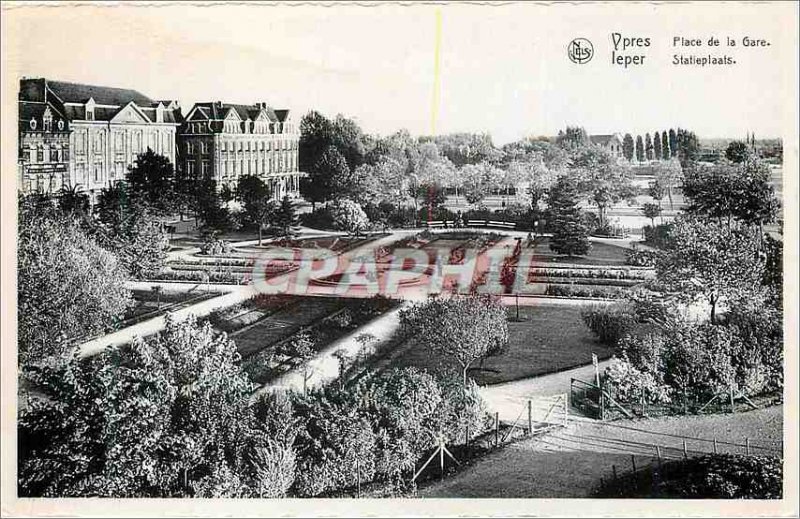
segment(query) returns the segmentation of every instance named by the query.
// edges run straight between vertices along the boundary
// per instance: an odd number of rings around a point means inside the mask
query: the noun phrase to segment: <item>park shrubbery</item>
[[[245,282],[245,276],[226,270],[177,270],[170,267],[166,267],[155,272],[150,273],[145,276],[147,280],[186,281],[202,283],[206,282],[232,284],[241,284]]]
[[[647,279],[651,276],[646,270],[630,269],[598,269],[562,268],[535,268],[530,271],[530,277],[543,277],[584,278],[626,280],[643,280]]]
[[[644,225],[643,230],[646,244],[661,249],[666,248],[669,240],[669,234],[673,225],[669,222],[664,224],[659,224],[654,226]]]
[[[633,330],[637,321],[632,305],[625,303],[616,303],[607,305],[593,305],[582,309],[581,314],[582,318],[591,331],[596,335],[602,344],[609,346],[616,346],[620,340]]]
[[[546,290],[545,294],[552,296],[561,297],[611,299],[618,299],[626,297],[626,289],[618,287],[604,286],[591,286],[564,284],[548,284]]]
[[[783,495],[783,462],[780,458],[770,457],[759,457],[723,454],[715,454],[682,460],[667,462],[660,468],[651,468],[625,475],[602,486],[596,493],[597,497],[618,498],[702,499],[781,499]]]
[[[215,238],[209,238],[200,246],[200,254],[204,255],[213,256],[225,255],[229,254],[233,251],[233,247],[228,241]]]
[[[655,251],[648,250],[637,247],[636,248],[635,243],[633,248],[626,250],[626,265],[645,267],[654,267],[659,254]]]

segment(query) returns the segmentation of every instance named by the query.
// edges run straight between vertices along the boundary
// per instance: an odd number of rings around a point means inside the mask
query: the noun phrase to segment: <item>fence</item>
[[[515,230],[518,223],[512,222],[489,220],[469,220],[465,223],[467,227],[483,227],[508,230]],[[433,220],[425,222],[425,223],[428,228],[459,228],[464,226],[459,224],[458,220]]]
[[[678,403],[655,403],[649,400],[646,392],[643,388],[637,402],[620,402],[614,398],[604,389],[595,384],[572,378],[570,388],[570,394],[572,405],[583,414],[588,417],[601,420],[613,420],[623,418],[669,416],[669,415],[706,414],[729,412],[735,413],[747,409],[757,409],[758,405],[745,395],[736,391],[731,387],[726,394],[718,394],[709,399],[703,400],[691,399],[685,392]]]
[[[565,393],[548,397],[540,397],[527,400],[513,420],[501,419],[499,411],[494,413],[492,427],[486,430],[472,431],[466,426],[464,433],[464,442],[459,444],[454,442],[448,447],[441,438],[425,463],[419,468],[415,468],[412,480],[429,479],[437,473],[444,479],[447,472],[457,466],[461,466],[464,461],[473,457],[487,453],[521,439],[544,435],[566,427],[569,422],[569,395]],[[438,463],[433,461],[438,458]]]

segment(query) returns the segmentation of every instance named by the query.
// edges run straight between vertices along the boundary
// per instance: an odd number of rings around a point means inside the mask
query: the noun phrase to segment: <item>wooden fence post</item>
[[[531,435],[532,433],[532,401],[528,400],[527,404],[528,420],[528,434]]]
[[[746,449],[746,454],[749,455],[750,455],[751,451],[750,450],[750,445],[749,438],[746,438],[746,443],[745,441]]]
[[[635,474],[636,470],[636,467],[635,456],[632,454],[631,453],[631,458],[633,471]]]
[[[687,444],[685,438],[683,441],[683,450],[684,458],[688,458]]]
[[[662,460],[661,455],[660,446],[656,445],[656,451],[658,462],[659,470],[661,467],[661,462]]]
[[[729,387],[729,396],[730,402],[731,412],[735,414],[736,413],[735,406],[734,398],[733,387],[731,384]]]
[[[499,412],[495,412],[495,445],[499,447]]]
[[[717,441],[716,437],[714,437],[713,442],[713,450],[714,454],[718,454]]]
[[[617,481],[617,474],[616,465],[612,465],[613,477],[616,484]]]

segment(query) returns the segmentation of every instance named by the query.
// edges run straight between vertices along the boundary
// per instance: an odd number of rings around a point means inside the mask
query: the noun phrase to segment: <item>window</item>
[[[203,160],[201,166],[201,173],[204,178],[208,177],[210,173],[210,161],[208,160]]]
[[[69,152],[68,148],[64,148],[62,151],[62,161],[64,162],[68,162],[69,160]]]
[[[90,121],[94,121],[94,108],[92,107],[87,107],[86,110],[86,120]]]
[[[187,161],[187,174],[192,178],[195,174],[195,161]]]
[[[51,151],[50,158],[52,162],[61,162],[60,158],[60,154],[61,150],[58,148],[52,148]]]
[[[64,131],[64,121],[62,120],[58,120],[57,124],[58,130],[62,131],[63,129]]]
[[[193,146],[192,142],[187,142],[186,145],[186,150],[189,155],[193,154]]]
[[[201,152],[204,154],[208,154],[209,152],[208,142],[203,141],[202,143],[201,141]]]
[[[94,179],[95,183],[100,181],[101,173],[101,167],[99,164],[95,164],[94,169]]]
[[[29,162],[31,163],[35,163],[36,161],[36,151],[34,146],[33,145],[29,145],[28,151],[29,155]]]
[[[37,121],[35,119],[31,119],[29,123],[31,130],[36,130],[37,125]]]
[[[42,145],[39,145],[37,149],[37,157],[36,162],[40,163],[44,162],[44,150]]]

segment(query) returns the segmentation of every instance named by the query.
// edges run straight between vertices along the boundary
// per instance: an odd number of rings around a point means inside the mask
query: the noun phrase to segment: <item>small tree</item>
[[[661,202],[663,198],[666,193],[666,189],[659,179],[657,179],[650,182],[648,186],[648,195],[656,201],[659,207],[661,207]]]
[[[361,231],[366,228],[369,222],[366,214],[358,203],[348,199],[337,199],[330,207],[331,214],[335,228],[346,232],[350,235],[358,236]]]
[[[175,175],[173,166],[167,157],[156,153],[149,147],[146,152],[138,155],[134,164],[130,166],[127,175],[127,180],[129,187],[129,193],[132,198],[143,201],[158,211],[163,212],[169,212],[175,208]]]
[[[80,185],[74,186],[63,186],[58,194],[58,205],[61,211],[66,214],[85,215],[89,215],[89,197]]]
[[[654,148],[651,136],[649,133],[646,133],[645,138],[645,156],[648,161],[652,161],[654,157]]]
[[[635,155],[638,162],[643,162],[645,159],[645,146],[643,141],[641,135],[637,135],[636,140]]]
[[[661,144],[662,154],[661,158],[666,161],[670,159],[671,156],[670,145],[668,134],[665,130],[661,134],[661,139],[662,143]]]
[[[300,222],[299,217],[292,201],[288,196],[284,196],[280,204],[276,209],[273,215],[272,221],[272,225],[279,230],[281,236],[288,238],[292,238],[297,235]]]
[[[659,255],[656,265],[657,280],[668,289],[674,291],[678,297],[690,301],[701,299],[710,304],[710,319],[714,323],[718,304],[722,300],[738,299],[749,293],[753,294],[760,290],[765,269],[765,260],[758,254],[759,240],[753,228],[744,227],[734,228],[713,221],[683,216],[675,221],[663,254]]]
[[[247,224],[254,226],[258,229],[258,246],[262,244],[263,229],[269,222],[273,214],[274,209],[274,205],[271,199],[271,192],[267,185],[259,178],[255,176],[244,176],[239,178],[236,191],[236,197],[242,204],[244,211],[245,219]]]
[[[653,138],[653,156],[655,160],[662,160],[662,141],[660,133],[656,131]]]
[[[444,299],[434,299],[414,305],[402,311],[400,317],[403,330],[416,341],[429,349],[450,359],[458,366],[464,386],[467,387],[467,372],[473,363],[491,352],[502,348],[508,340],[508,328],[505,307],[496,299],[484,296],[469,296]]]
[[[643,215],[651,220],[651,226],[655,227],[654,219],[661,215],[662,209],[659,204],[651,203],[645,203],[642,207],[642,211]]]
[[[550,242],[550,249],[560,254],[570,256],[586,255],[590,249],[588,238],[588,230],[585,224],[581,209],[578,206],[577,190],[574,183],[566,177],[561,177],[550,191],[548,199],[549,203],[548,213],[553,233]]]
[[[635,152],[635,144],[632,136],[628,133],[626,133],[623,139],[623,156],[629,161],[633,160]]]
[[[732,162],[737,163],[741,163],[747,160],[750,155],[750,151],[746,143],[739,141],[733,141],[727,146],[725,153],[726,158]]]
[[[303,331],[294,336],[291,340],[284,343],[279,349],[279,353],[297,360],[302,371],[303,381],[303,388],[304,394],[307,394],[308,385],[308,381],[313,374],[313,371],[310,366],[310,362],[316,354],[315,341],[308,332]]]

